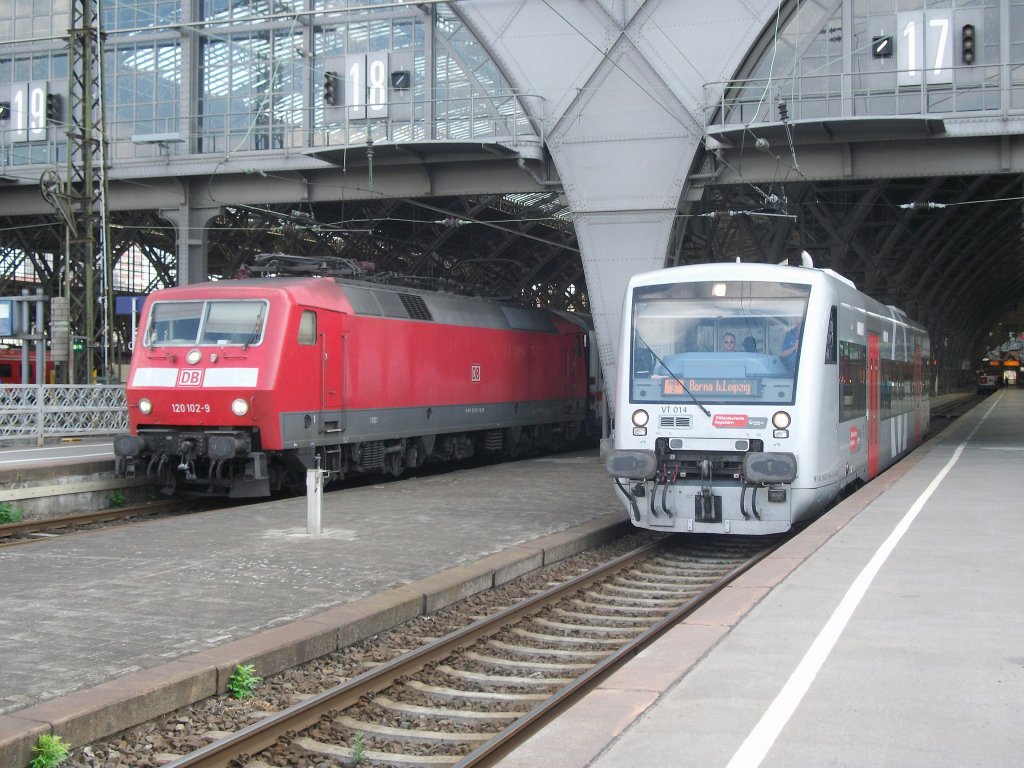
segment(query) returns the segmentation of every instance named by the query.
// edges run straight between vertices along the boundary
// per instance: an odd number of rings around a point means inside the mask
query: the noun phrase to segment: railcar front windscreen
[[[633,298],[631,357],[631,401],[639,403],[663,403],[699,401],[704,404],[729,403],[791,404],[795,398],[797,365],[803,340],[802,332],[810,291],[809,285],[745,281],[708,281],[636,287]]]
[[[265,325],[267,302],[260,300],[217,300],[213,301],[191,301],[157,302],[152,307],[145,344],[151,346],[220,345],[253,346],[259,344]]]

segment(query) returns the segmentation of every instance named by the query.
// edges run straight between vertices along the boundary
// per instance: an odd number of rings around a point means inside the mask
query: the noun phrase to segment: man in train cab
[[[722,351],[729,352],[736,352],[736,337],[731,333],[724,333],[722,341]]]
[[[802,319],[798,319],[787,332],[784,337],[781,350],[779,355],[788,370],[795,370],[798,358],[802,326]]]

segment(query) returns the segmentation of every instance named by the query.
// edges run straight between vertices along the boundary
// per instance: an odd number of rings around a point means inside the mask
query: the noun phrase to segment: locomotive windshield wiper
[[[644,339],[637,334],[636,337],[638,341],[646,347],[659,365],[667,371],[670,377],[677,382],[696,405],[704,412],[706,416],[711,417],[711,413],[692,393],[685,384],[665,363],[652,348],[648,345]]]
[[[256,319],[255,326],[252,333],[243,345],[243,351],[247,351],[248,347],[257,341],[262,329],[263,311],[261,309]]]

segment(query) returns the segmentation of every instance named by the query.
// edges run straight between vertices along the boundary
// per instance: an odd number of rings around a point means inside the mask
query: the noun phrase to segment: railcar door
[[[880,398],[880,361],[879,337],[875,334],[868,334],[868,401],[867,405],[868,459],[868,477],[873,478],[878,474],[879,466]]]
[[[922,397],[923,393],[922,378],[922,357],[920,345],[915,345],[914,361],[913,366],[913,392],[915,431],[915,445],[919,445],[922,440],[923,425],[922,422]]]

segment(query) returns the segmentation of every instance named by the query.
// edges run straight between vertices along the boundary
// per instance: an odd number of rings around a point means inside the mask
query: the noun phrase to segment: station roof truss
[[[247,267],[256,254],[270,253],[348,261],[364,265],[366,272],[379,278],[389,275],[422,285],[506,299],[524,304],[585,312],[589,310],[581,259],[571,218],[556,192],[537,192],[422,199],[387,198],[317,203],[225,206],[207,225],[208,274],[211,279],[232,278]],[[177,283],[176,231],[155,211],[114,212],[110,217],[112,259],[115,265],[129,254],[148,265],[146,281],[114,286],[117,293],[140,294]],[[0,292],[6,294],[53,280],[53,259],[62,252],[61,230],[54,216],[38,216],[29,221],[24,217],[0,218],[0,229],[8,233],[0,250]],[[48,293],[59,293],[59,286],[49,285]]]
[[[786,183],[705,185],[702,200],[682,206],[675,228],[669,265],[734,260],[777,263],[808,250],[818,267],[828,267],[853,280],[860,290],[887,304],[896,305],[936,335],[961,336],[971,348],[983,342],[982,335],[1006,313],[1018,309],[1024,286],[1024,177],[1018,174],[919,178],[894,178],[863,181],[791,181]]]

